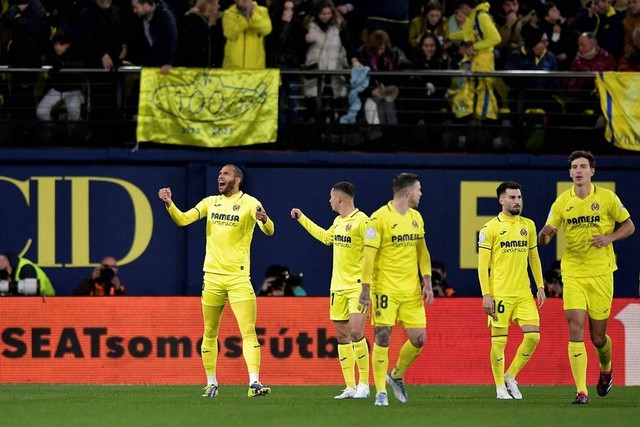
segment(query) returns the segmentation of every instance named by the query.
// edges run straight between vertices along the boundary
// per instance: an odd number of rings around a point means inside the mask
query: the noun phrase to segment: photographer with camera
[[[445,264],[439,261],[432,261],[432,284],[434,296],[439,297],[451,297],[455,296],[455,291],[453,287],[448,283],[447,278],[447,272]]]
[[[106,256],[99,265],[94,268],[91,277],[85,278],[73,293],[73,295],[84,296],[119,296],[126,295],[126,289],[121,283],[118,274],[118,269],[117,260],[112,256]]]
[[[562,298],[563,290],[563,285],[561,271],[561,267],[560,260],[555,260],[552,265],[550,269],[544,273],[545,290],[547,297],[553,297]]]
[[[55,290],[50,280],[43,270],[30,260],[12,253],[0,253],[0,295],[32,295],[55,296]]]
[[[293,294],[287,283],[291,275],[289,268],[281,265],[272,265],[267,268],[265,275],[265,279],[259,292],[258,291],[258,296],[293,296]]]

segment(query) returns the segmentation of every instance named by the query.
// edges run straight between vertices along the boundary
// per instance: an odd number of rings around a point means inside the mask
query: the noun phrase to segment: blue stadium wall
[[[356,205],[368,214],[391,199],[391,177],[402,171],[418,173],[422,180],[423,195],[419,208],[426,221],[427,241],[433,259],[445,262],[449,271],[449,279],[461,296],[479,296],[475,264],[477,231],[484,222],[499,212],[494,189],[500,181],[515,180],[523,184],[524,212],[540,228],[556,195],[569,181],[567,156],[409,154],[324,152],[291,153],[254,150],[176,150],[145,149],[134,153],[126,149],[80,150],[0,150],[0,251],[18,251],[45,268],[60,295],[69,295],[81,280],[104,255],[111,254],[122,260],[120,275],[131,295],[198,295],[201,285],[201,269],[204,251],[204,221],[182,229],[174,225],[157,196],[157,189],[166,186],[172,187],[175,203],[182,209],[190,208],[206,195],[217,193],[217,175],[222,164],[235,163],[245,170],[244,190],[259,199],[275,223],[276,235],[267,238],[256,229],[251,269],[254,286],[258,289],[269,264],[282,264],[304,274],[304,285],[310,295],[328,295],[332,251],[308,235],[289,215],[291,207],[299,207],[319,225],[328,227],[334,219],[328,203],[330,186],[337,181],[349,180],[357,186]],[[637,222],[640,205],[638,194],[640,163],[638,156],[598,156],[595,180],[615,189]],[[616,296],[637,296],[640,252],[639,233],[615,245],[620,269],[616,274]],[[547,269],[562,249],[554,245],[541,249],[543,268]]]

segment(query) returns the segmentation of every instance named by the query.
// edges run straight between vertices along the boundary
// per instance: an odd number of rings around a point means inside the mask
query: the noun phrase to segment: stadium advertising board
[[[0,297],[0,383],[139,384],[204,384],[205,377],[199,352],[202,329],[200,302],[197,297],[127,297],[121,298],[57,297],[44,300],[38,297]],[[343,380],[337,359],[337,342],[332,322],[328,320],[328,299],[308,297],[259,297],[257,330],[262,347],[262,380],[268,384],[342,384]],[[486,318],[482,311],[480,298],[436,299],[428,309],[427,344],[419,359],[406,374],[405,380],[410,384],[493,384],[489,361],[490,341]],[[573,383],[567,356],[567,329],[562,310],[562,299],[551,299],[541,310],[541,341],[532,359],[517,378],[522,384],[569,385]],[[634,299],[619,298],[614,300],[608,331],[614,343],[613,363],[617,385],[640,385],[640,302]],[[226,307],[219,338],[218,380],[223,384],[245,384],[248,379],[242,352],[242,343],[231,309]],[[521,339],[521,331],[513,326],[505,353],[510,360]],[[592,346],[587,344],[590,362],[588,376],[590,383],[595,383],[598,373],[597,358]],[[392,335],[391,354],[395,354],[406,338],[402,328],[396,327]],[[370,343],[374,336],[369,324],[365,333]]]

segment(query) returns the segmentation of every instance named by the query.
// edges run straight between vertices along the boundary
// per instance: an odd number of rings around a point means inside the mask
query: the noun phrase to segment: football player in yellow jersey
[[[490,359],[498,399],[522,399],[522,395],[517,385],[516,376],[530,359],[540,339],[538,311],[532,295],[528,271],[530,266],[536,285],[538,307],[542,307],[546,299],[541,264],[537,247],[537,235],[535,226],[532,220],[521,216],[522,204],[521,185],[515,182],[509,181],[500,184],[496,191],[502,210],[499,215],[486,223],[479,232],[478,249],[478,275],[483,297],[482,308],[489,317],[488,323],[491,330],[491,346]],[[523,332],[523,339],[505,374],[505,348],[507,343],[508,329],[511,321],[518,324]]]
[[[360,298],[361,304],[366,305],[373,303],[372,318],[375,331],[375,341],[372,356],[372,368],[376,391],[375,406],[388,406],[386,383],[390,385],[397,400],[403,403],[407,402],[408,398],[402,377],[407,369],[418,357],[426,341],[426,315],[424,303],[431,304],[434,297],[431,279],[431,259],[425,242],[424,221],[417,209],[422,193],[418,175],[410,173],[401,173],[393,179],[393,199],[371,215],[365,236],[362,279],[363,283]],[[408,339],[402,346],[394,369],[388,374],[389,357],[388,350],[391,333],[396,321],[405,328]]]
[[[312,236],[324,244],[333,246],[333,267],[330,291],[330,319],[334,322],[338,341],[338,355],[346,385],[346,389],[334,399],[363,399],[369,397],[369,350],[364,334],[364,326],[369,308],[360,304],[359,299],[362,287],[362,259],[364,238],[368,216],[354,206],[355,186],[348,182],[339,182],[331,187],[329,201],[332,211],[339,214],[329,229],[325,230],[306,217],[300,209],[293,207],[291,214]],[[359,374],[359,382],[356,387],[354,367],[357,363]]]
[[[588,404],[588,392],[586,383],[587,355],[584,340],[585,319],[588,315],[590,337],[599,359],[600,373],[596,389],[600,396],[606,396],[612,387],[611,340],[606,331],[613,295],[613,273],[617,268],[612,242],[631,236],[636,230],[629,213],[615,193],[591,183],[595,170],[595,158],[589,151],[574,151],[569,157],[569,173],[573,183],[572,187],[558,196],[552,206],[546,223],[538,235],[539,244],[544,246],[550,243],[560,227],[564,227],[566,244],[561,263],[561,271],[564,285],[563,306],[569,329],[568,355],[577,393],[574,404]]]
[[[224,307],[228,299],[235,316],[243,339],[243,354],[249,374],[249,397],[263,396],[270,393],[270,388],[261,384],[259,377],[260,361],[260,347],[255,329],[256,319],[256,296],[250,281],[250,247],[256,223],[265,235],[270,236],[274,234],[274,225],[259,200],[239,190],[244,177],[241,169],[234,165],[225,165],[220,171],[218,177],[218,188],[220,195],[206,197],[186,212],[179,210],[172,201],[172,193],[170,188],[159,189],[159,197],[165,204],[168,213],[177,225],[185,226],[201,219],[206,219],[206,250],[203,268],[204,274],[201,300],[204,325],[204,331],[201,349],[203,363],[207,377],[207,385],[202,396],[213,398],[218,394],[218,382],[216,376],[218,352],[217,338]]]

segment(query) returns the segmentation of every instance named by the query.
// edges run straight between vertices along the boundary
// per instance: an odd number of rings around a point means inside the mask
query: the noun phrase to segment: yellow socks
[[[404,374],[408,368],[417,358],[421,352],[421,348],[415,347],[408,339],[403,345],[400,350],[395,368],[391,373],[391,378],[402,378]]]
[[[515,378],[517,375],[530,359],[531,356],[534,352],[536,347],[540,340],[540,332],[524,332],[523,340],[517,350],[513,360],[510,365],[507,372],[510,375]]]
[[[588,393],[586,382],[587,358],[586,348],[584,342],[575,342],[569,341],[568,348],[568,353],[570,365],[577,391],[580,392]]]
[[[603,371],[610,371],[612,366],[611,361],[611,355],[612,341],[610,337],[606,334],[606,341],[604,345],[600,348],[596,348],[597,355],[599,360],[600,368]]]
[[[370,360],[369,353],[369,348],[367,343],[366,338],[363,337],[360,341],[353,342],[353,350],[355,358],[356,363],[358,367],[359,375],[359,383],[368,385],[369,383]]]
[[[350,388],[355,389],[356,388],[354,368],[355,362],[353,347],[352,342],[338,345],[338,354],[339,360],[346,386]]]
[[[374,383],[376,388],[377,394],[385,392],[386,394],[386,378],[388,367],[388,347],[384,347],[374,344],[372,355],[372,367],[373,371]]]
[[[491,340],[490,361],[496,387],[505,385],[504,381],[505,349],[507,342],[507,335],[492,335]]]

